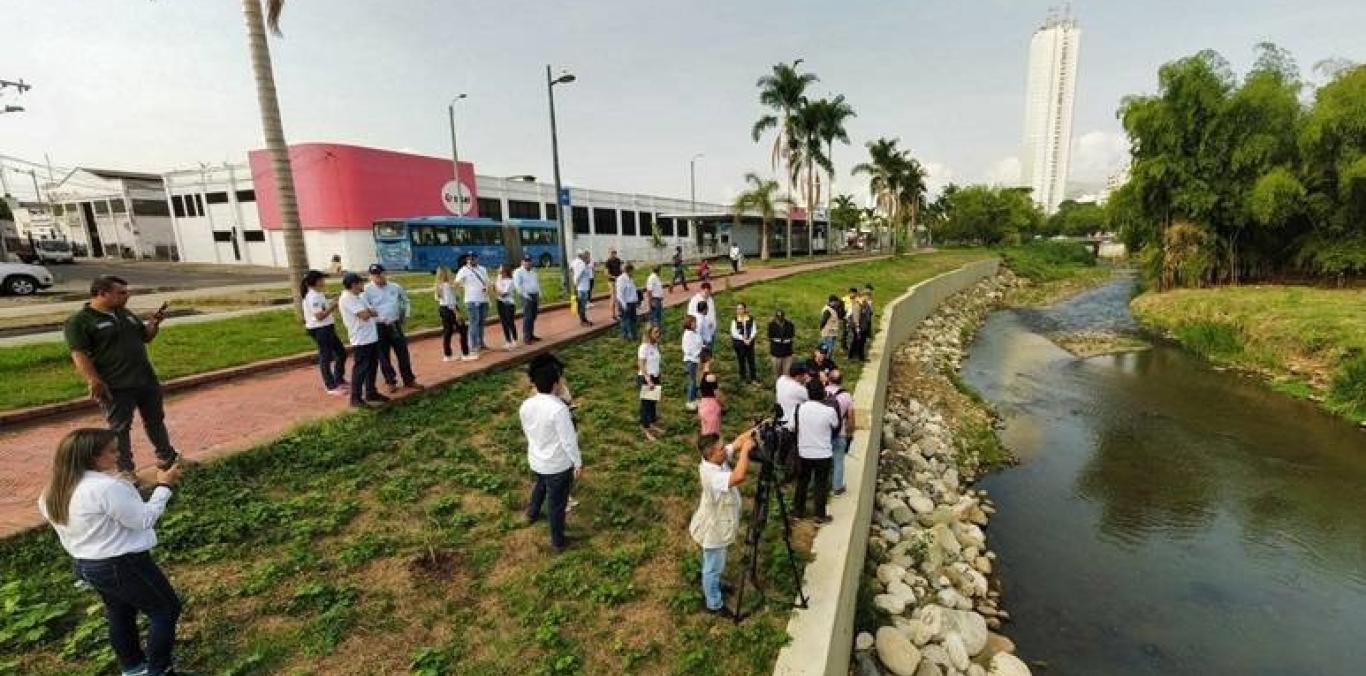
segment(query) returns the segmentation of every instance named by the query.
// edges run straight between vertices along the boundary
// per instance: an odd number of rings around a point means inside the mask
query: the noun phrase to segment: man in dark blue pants
[[[558,554],[570,544],[565,534],[565,517],[570,491],[575,480],[583,474],[583,464],[578,445],[576,432],[569,408],[555,392],[562,374],[562,364],[553,355],[545,354],[532,359],[527,371],[537,392],[520,406],[519,415],[527,443],[527,459],[535,480],[526,514],[528,524],[537,521],[548,498],[548,516],[552,548]]]

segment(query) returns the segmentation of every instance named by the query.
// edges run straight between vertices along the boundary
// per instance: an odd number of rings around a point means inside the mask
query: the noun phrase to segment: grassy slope
[[[1182,290],[1143,294],[1134,300],[1131,307],[1141,323],[1176,339],[1191,350],[1215,362],[1257,371],[1273,379],[1279,388],[1294,394],[1326,399],[1329,407],[1342,415],[1366,421],[1366,398],[1360,398],[1361,387],[1365,387],[1362,360],[1366,358],[1366,289],[1330,289],[1290,286],[1250,286]],[[1334,393],[1334,385],[1355,387],[1359,397],[1352,401]],[[1345,376],[1350,364],[1356,376]]]
[[[514,411],[528,391],[521,371],[502,371],[455,383],[378,413],[352,414],[306,426],[266,446],[216,462],[191,475],[161,525],[158,554],[187,603],[180,654],[185,667],[204,673],[393,673],[412,668],[419,673],[757,673],[767,671],[783,641],[788,612],[780,546],[765,546],[764,577],[776,602],[737,628],[699,614],[698,560],[685,528],[696,499],[695,419],[682,409],[676,308],[667,312],[666,397],[661,409],[668,440],[646,444],[636,435],[632,346],[608,336],[562,351],[580,406],[577,415],[588,468],[569,527],[581,544],[557,559],[547,552],[545,526],[525,528],[519,515],[528,487],[523,441]],[[0,626],[0,638],[30,618],[39,618],[33,642],[0,639],[0,663],[22,673],[84,673],[111,661],[95,596],[73,589],[68,561],[49,530],[0,542],[0,601],[16,604]],[[802,348],[814,345],[816,313],[828,292],[871,281],[884,301],[904,287],[983,255],[960,251],[838,268],[722,294],[722,306],[744,299],[766,319],[780,302],[797,324]],[[771,394],[763,390],[734,391],[732,354],[723,349],[718,364],[730,396],[724,430],[732,434],[770,406]],[[739,564],[739,548],[732,548],[731,580]],[[810,526],[800,526],[799,541],[809,542]]]

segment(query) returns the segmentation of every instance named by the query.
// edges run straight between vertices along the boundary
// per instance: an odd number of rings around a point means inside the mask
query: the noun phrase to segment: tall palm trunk
[[[277,193],[277,201],[289,275],[291,293],[297,293],[302,279],[308,270],[308,260],[299,219],[297,201],[288,151],[284,135],[260,0],[242,0],[250,48],[250,54],[256,85],[264,139],[270,155]],[[302,307],[295,302],[295,314],[301,314]]]
[[[787,206],[785,217],[786,225],[785,258],[790,259],[792,256],[792,229],[791,206]]]
[[[761,220],[761,246],[760,257],[762,261],[768,261],[770,257],[769,241],[770,219],[764,216]]]
[[[808,159],[807,164],[807,211],[808,257],[815,256],[814,237],[814,204],[818,197],[816,194],[815,173],[812,160]]]

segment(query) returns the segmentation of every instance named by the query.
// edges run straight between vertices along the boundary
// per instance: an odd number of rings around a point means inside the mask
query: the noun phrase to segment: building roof
[[[147,180],[158,181],[163,180],[159,174],[151,173],[104,169],[89,167],[80,167],[80,169],[94,175],[102,178]]]

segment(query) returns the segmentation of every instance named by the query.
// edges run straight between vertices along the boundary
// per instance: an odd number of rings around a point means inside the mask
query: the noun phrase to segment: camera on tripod
[[[760,545],[767,523],[771,498],[777,504],[783,542],[787,551],[788,570],[792,586],[796,588],[798,596],[796,607],[805,608],[809,603],[801,584],[801,575],[797,568],[797,556],[792,544],[792,523],[785,499],[782,494],[778,468],[782,468],[785,474],[791,470],[797,456],[795,432],[786,427],[781,406],[775,405],[769,417],[756,421],[753,432],[756,442],[749,452],[749,461],[759,463],[759,478],[753,497],[753,506],[745,542],[745,551],[741,576],[736,595],[735,621],[739,623],[750,614],[744,607],[745,583],[749,581],[760,595],[764,595],[759,575],[759,557]]]
[[[775,405],[769,417],[757,420],[754,426],[755,446],[750,452],[750,461],[763,464],[766,471],[776,467],[791,468],[795,457],[796,445],[795,433],[786,427],[781,406]]]

